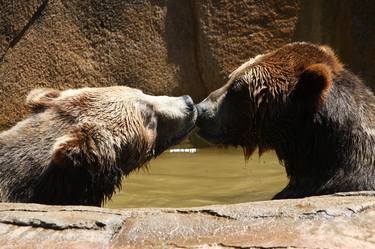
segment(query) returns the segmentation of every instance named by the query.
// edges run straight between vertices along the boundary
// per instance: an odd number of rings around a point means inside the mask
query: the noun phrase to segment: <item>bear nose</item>
[[[200,102],[202,103],[200,103],[195,106],[197,111],[197,117],[196,124],[199,128],[201,126],[206,118],[207,110],[204,104],[204,103]]]
[[[203,108],[200,102],[199,104],[195,105],[197,111],[198,117],[202,115],[204,111],[203,112]]]
[[[185,95],[181,97],[184,99],[184,100],[187,106],[188,111],[192,112],[193,111],[195,110],[195,106],[193,101],[191,97],[189,95]]]

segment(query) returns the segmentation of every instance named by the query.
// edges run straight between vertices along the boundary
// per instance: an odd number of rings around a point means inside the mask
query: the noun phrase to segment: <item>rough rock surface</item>
[[[241,1],[227,1],[206,1],[204,4],[199,1],[194,1],[194,10],[196,23],[197,47],[197,60],[201,75],[201,79],[209,93],[224,84],[227,79],[228,74],[250,58],[256,55],[281,46],[292,41],[297,22],[297,15],[300,7],[298,1],[290,0],[283,0],[259,1],[255,0]]]
[[[375,34],[374,30],[375,24],[375,1],[367,0],[362,1],[322,0],[300,0],[301,9],[298,15],[298,22],[293,40],[299,40],[308,41],[320,44],[327,44],[333,47],[339,55],[341,60],[352,70],[357,74],[363,78],[365,82],[375,90],[375,72],[374,68],[375,52]]]
[[[39,7],[43,7],[42,0],[30,0],[28,1],[1,1],[0,4],[1,15],[0,16],[0,58],[3,58],[7,50],[15,45],[22,36],[26,30],[33,22],[33,18],[34,12],[37,12]]]
[[[73,206],[48,206],[32,204],[0,204],[0,240],[1,248],[148,248],[303,248],[375,248],[375,192],[358,192],[300,199],[269,201],[193,208],[165,209],[124,209],[120,210]]]
[[[190,94],[197,102],[205,97],[209,92],[225,83],[228,73],[252,56],[275,48],[294,40],[304,40],[332,45],[346,64],[375,87],[374,52],[375,38],[374,25],[375,1],[361,1],[319,0],[315,1],[301,0],[272,0],[268,1],[250,0],[241,1],[225,0],[218,1],[214,0],[201,1],[147,0],[118,1],[110,0],[2,0],[0,7],[0,128],[11,125],[26,115],[24,100],[29,90],[36,87],[52,87],[61,89],[86,86],[127,85],[140,88],[149,93],[172,95]]]
[[[268,49],[290,42],[297,19],[298,3],[291,0],[262,2],[253,0],[244,2],[228,1],[170,1],[166,0],[150,1],[76,0],[34,0],[18,1],[4,0],[0,6],[0,101],[1,105],[0,126],[10,126],[26,114],[24,99],[29,90],[36,87],[44,87],[67,88],[89,86],[127,85],[140,88],[149,93],[172,95],[191,94],[196,101],[203,99],[213,89],[224,83],[228,74],[240,63],[264,49]]]

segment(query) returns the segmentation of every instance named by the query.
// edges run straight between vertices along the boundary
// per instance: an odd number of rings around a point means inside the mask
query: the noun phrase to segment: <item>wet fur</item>
[[[30,116],[10,129],[0,133],[0,200],[6,202],[31,202],[47,204],[70,205],[90,205],[99,206],[112,197],[113,193],[121,187],[122,178],[132,171],[144,166],[148,161],[156,156],[169,146],[179,142],[180,136],[187,134],[189,126],[194,126],[195,109],[191,109],[192,102],[185,106],[185,101],[182,97],[153,96],[145,95],[138,90],[125,87],[109,87],[107,88],[88,88],[60,91],[52,89],[37,89],[32,91],[27,98],[27,104],[31,110]],[[171,101],[174,105],[168,103],[163,105],[171,109],[161,113],[156,110],[162,107],[158,101]],[[174,111],[174,116],[167,116],[170,111]],[[165,129],[170,133],[164,133]]]
[[[374,113],[375,103],[373,94],[360,81],[356,76],[346,70],[336,77],[329,92],[317,109],[300,108],[299,100],[292,99],[283,115],[278,119],[278,124],[283,124],[282,129],[271,124],[265,125],[265,133],[278,128],[280,133],[275,133],[272,138],[273,146],[279,158],[284,164],[290,180],[288,186],[274,197],[276,199],[301,197],[351,191],[370,190],[375,190],[375,146]]]
[[[131,141],[123,140],[115,144],[113,135],[104,128],[82,126],[69,116],[58,116],[47,110],[47,113],[41,113],[33,115],[10,130],[0,134],[0,172],[1,200],[9,202],[28,202],[48,204],[71,205],[92,205],[99,206],[106,200],[110,199],[115,190],[121,186],[122,177],[127,175],[136,168],[141,166],[153,157],[151,153],[153,144],[148,144],[146,137],[139,136]],[[55,144],[68,133],[72,140],[65,141],[59,147]],[[49,119],[47,127],[43,121],[43,119]],[[75,132],[70,132],[71,127],[76,127]],[[134,127],[143,128],[135,123]]]
[[[200,112],[197,124],[200,128],[199,133],[205,138],[214,143],[237,145],[243,146],[246,158],[258,147],[260,155],[267,150],[275,150],[279,159],[285,166],[287,174],[290,179],[288,186],[274,197],[275,199],[286,198],[293,198],[333,193],[342,191],[375,190],[375,98],[372,92],[353,74],[343,66],[330,48],[306,43],[292,43],[267,54],[258,56],[241,66],[230,75],[230,80],[226,85],[212,93],[208,98],[198,105]],[[237,92],[235,97],[231,97],[233,91]],[[238,85],[242,86],[239,94]]]

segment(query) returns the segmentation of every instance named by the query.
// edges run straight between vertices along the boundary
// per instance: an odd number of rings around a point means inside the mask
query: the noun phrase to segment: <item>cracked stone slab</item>
[[[0,207],[0,243],[2,248],[24,248],[91,248],[99,248],[108,247],[110,242],[120,229],[126,216],[120,210],[113,210],[79,206],[49,206],[34,204],[19,204],[3,203]]]
[[[163,248],[375,248],[375,192],[355,192],[300,199],[255,202],[230,205],[218,205],[190,208],[105,209],[103,208],[76,206],[50,206],[34,204],[22,204],[4,203],[0,204],[0,238],[1,248]]]
[[[358,192],[300,199],[268,201],[184,209],[140,210],[136,218],[125,223],[115,242],[113,247],[120,247],[125,244],[132,248],[152,247],[191,248],[327,248],[375,248],[375,192]]]

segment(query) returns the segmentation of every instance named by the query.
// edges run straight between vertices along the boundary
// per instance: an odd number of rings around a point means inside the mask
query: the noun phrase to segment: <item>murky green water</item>
[[[166,152],[150,163],[149,170],[135,172],[125,179],[123,183],[122,191],[116,194],[106,206],[111,208],[134,207],[186,207],[216,204],[226,204],[269,199],[286,185],[287,181],[284,168],[279,163],[274,153],[266,153],[260,159],[256,153],[246,164],[241,149],[226,149],[206,148],[198,150],[195,154],[185,153],[172,153]]]

